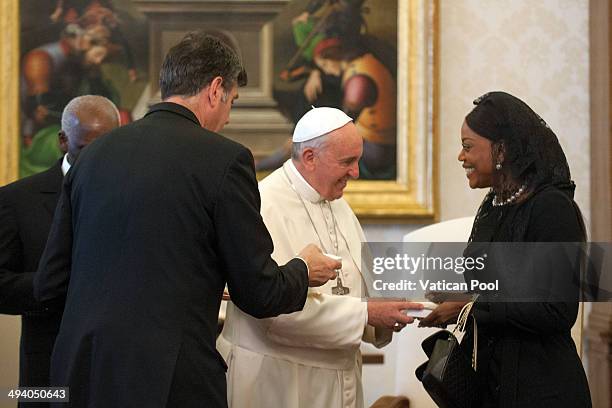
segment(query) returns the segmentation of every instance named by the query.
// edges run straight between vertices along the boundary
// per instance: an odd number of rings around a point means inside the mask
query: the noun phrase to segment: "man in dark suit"
[[[250,150],[215,133],[228,123],[231,105],[238,96],[237,88],[246,84],[246,75],[236,54],[217,38],[193,32],[170,50],[161,68],[160,85],[163,102],[153,106],[144,118],[110,133],[88,147],[66,179],[45,252],[35,279],[35,292],[38,300],[51,302],[66,296],[63,319],[52,357],[51,384],[69,386],[72,407],[227,407],[225,363],[215,348],[218,314],[222,293],[226,282],[234,303],[244,311],[260,318],[302,310],[309,285],[321,285],[334,276],[341,264],[326,257],[312,244],[284,266],[279,266],[270,258],[273,244],[260,215],[260,199]]]
[[[22,315],[22,332],[20,346],[20,366],[19,385],[23,387],[30,386],[49,386],[49,363],[54,342],[59,328],[61,313],[47,309],[33,298],[33,277],[46,242],[64,176],[84,146],[102,134],[111,130],[119,125],[118,112],[114,104],[104,97],[88,95],[75,98],[65,107],[62,118],[62,129],[59,134],[59,145],[65,155],[50,169],[0,188],[0,313]]]

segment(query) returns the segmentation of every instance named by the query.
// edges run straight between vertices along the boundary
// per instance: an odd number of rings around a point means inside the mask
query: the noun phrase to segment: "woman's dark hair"
[[[247,75],[238,56],[231,48],[216,37],[200,31],[187,34],[179,43],[171,48],[165,58],[161,68],[159,80],[162,100],[174,95],[187,96],[193,96],[202,90],[217,76],[223,77],[223,86],[226,91],[234,85],[243,86],[247,84]]]

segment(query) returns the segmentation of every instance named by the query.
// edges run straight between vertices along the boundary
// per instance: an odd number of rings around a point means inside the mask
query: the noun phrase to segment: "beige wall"
[[[558,136],[567,156],[577,188],[577,200],[588,220],[590,187],[589,157],[588,4],[588,0],[488,0],[441,0],[441,42],[440,130],[441,220],[473,214],[483,195],[481,191],[473,192],[468,190],[465,175],[459,168],[456,158],[459,148],[459,130],[466,113],[471,109],[473,99],[488,90],[505,90],[522,98],[545,119]]]

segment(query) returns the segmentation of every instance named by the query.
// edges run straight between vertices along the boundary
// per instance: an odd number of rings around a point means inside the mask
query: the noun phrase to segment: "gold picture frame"
[[[357,180],[350,182],[344,195],[361,220],[413,222],[419,220],[435,220],[437,212],[437,116],[438,36],[437,23],[438,0],[397,0],[397,176],[395,180]],[[229,1],[201,0],[185,2],[186,9],[179,8],[179,13],[192,14],[190,21],[197,22],[192,13],[202,12],[203,8],[214,13],[253,13],[252,25],[260,30],[260,55],[254,85],[242,92],[237,108],[244,104],[241,115],[233,115],[232,122],[222,133],[246,144],[256,136],[261,143],[271,143],[263,136],[275,132],[286,137],[290,135],[287,124],[264,128],[257,135],[248,133],[253,131],[253,124],[280,123],[277,112],[262,113],[261,107],[271,102],[274,51],[271,25],[264,21],[257,27],[257,19],[288,4],[288,0],[263,1],[259,0],[233,0]],[[2,70],[0,77],[0,136],[0,183],[4,184],[17,178],[19,151],[19,0],[3,0],[0,4],[0,63]],[[158,38],[162,44],[165,40],[161,35],[165,22],[162,13],[176,13],[176,6],[182,1],[152,0],[132,0],[149,19],[149,39]],[[163,48],[150,46],[149,77],[156,77]],[[168,32],[176,34],[176,27],[169,25]],[[150,100],[155,102],[154,85]],[[258,103],[262,104],[256,110],[250,109]]]
[[[396,181],[353,181],[347,188],[345,196],[360,220],[415,221],[437,221],[438,197],[437,174],[438,107],[437,103],[438,85],[438,0],[398,0],[398,30],[397,109],[398,131],[397,139],[398,153],[398,173]]]
[[[18,0],[8,0],[0,2],[0,99],[0,186],[15,180],[18,176],[19,138],[19,18]]]

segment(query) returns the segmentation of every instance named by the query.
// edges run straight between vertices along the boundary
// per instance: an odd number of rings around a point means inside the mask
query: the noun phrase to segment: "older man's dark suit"
[[[306,265],[297,259],[280,268],[270,257],[274,246],[259,214],[260,204],[252,156],[246,148],[217,134],[204,130],[190,111],[173,103],[156,104],[142,120],[113,131],[90,144],[67,176],[47,245],[35,282],[35,295],[42,300],[67,295],[63,320],[52,358],[51,380],[54,385],[69,385],[73,407],[226,407],[225,364],[215,347],[218,313],[222,291],[227,282],[233,301],[246,312],[262,318],[300,310],[305,302],[308,283]]]
[[[49,364],[52,350],[62,315],[57,312],[43,311],[43,307],[35,301],[33,294],[33,278],[46,242],[62,183],[61,160],[48,170],[0,188],[0,314],[22,314],[22,332],[20,346],[20,377],[19,382],[21,386],[44,386],[49,384]]]

